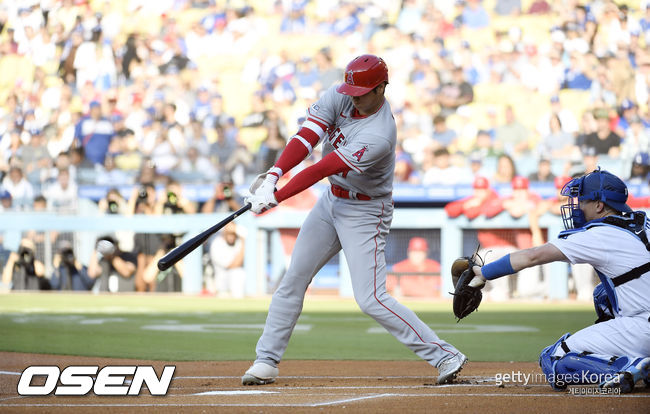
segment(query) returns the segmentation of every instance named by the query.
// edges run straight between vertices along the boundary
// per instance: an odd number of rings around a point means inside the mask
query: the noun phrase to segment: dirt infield
[[[535,363],[499,363],[469,362],[456,383],[442,386],[435,385],[435,370],[425,363],[417,361],[285,361],[280,365],[281,374],[276,383],[257,387],[240,386],[240,377],[250,364],[245,361],[213,362],[168,362],[12,353],[0,353],[0,413],[79,413],[83,412],[102,413],[130,412],[147,413],[201,413],[205,412],[232,413],[325,413],[373,413],[388,412],[415,413],[480,412],[484,414],[510,412],[544,413],[553,412],[630,412],[647,413],[650,406],[650,389],[642,387],[627,395],[594,395],[594,389],[574,388],[566,392],[555,392],[542,382],[541,372]],[[166,397],[153,397],[143,387],[142,396],[118,397],[99,397],[92,394],[84,397],[22,397],[17,394],[17,386],[21,372],[29,365],[56,365],[62,368],[72,365],[153,365],[159,375],[166,364],[177,367]]]

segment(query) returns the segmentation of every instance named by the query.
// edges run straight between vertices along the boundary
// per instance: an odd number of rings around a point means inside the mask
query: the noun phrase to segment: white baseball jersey
[[[392,193],[395,162],[396,126],[389,104],[386,100],[378,111],[368,116],[353,116],[354,106],[350,97],[336,92],[336,86],[328,89],[324,95],[307,110],[308,119],[313,118],[328,126],[326,131],[308,120],[305,126],[324,136],[322,152],[324,156],[334,151],[351,169],[345,176],[337,175],[329,177],[330,182],[349,190],[376,198]]]
[[[563,239],[556,239],[549,241],[554,245],[567,257],[572,264],[581,263],[591,264],[595,269],[610,278],[621,275],[634,268],[650,262],[650,254],[641,241],[628,231],[614,226],[596,226],[569,235]],[[647,274],[616,287],[616,292],[621,316],[627,316],[650,315],[650,275]]]

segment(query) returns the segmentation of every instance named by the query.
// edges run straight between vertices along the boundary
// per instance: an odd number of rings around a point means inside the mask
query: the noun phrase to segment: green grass
[[[254,348],[265,320],[269,299],[226,300],[207,297],[145,295],[8,294],[0,297],[0,351],[7,351],[164,360],[250,360],[254,358]],[[445,340],[453,344],[475,361],[536,361],[542,348],[554,342],[565,332],[574,332],[592,323],[595,318],[593,309],[590,305],[566,303],[498,304],[484,303],[480,310],[457,324],[452,314],[450,302],[403,302],[412,309]],[[330,300],[318,298],[307,298],[303,312],[285,355],[285,359],[392,360],[418,360],[416,356],[370,318],[359,311],[353,300]],[[523,329],[527,331],[502,332],[505,329]],[[145,329],[154,325],[165,330]]]

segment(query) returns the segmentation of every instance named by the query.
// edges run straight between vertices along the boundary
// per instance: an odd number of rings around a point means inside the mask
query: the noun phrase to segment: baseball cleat
[[[610,381],[606,381],[600,384],[600,388],[620,388],[622,393],[628,393],[633,391],[636,383],[643,380],[647,386],[650,381],[650,357],[647,357],[639,360],[636,364],[631,366],[625,371],[620,373],[611,380]]]
[[[279,369],[268,364],[263,362],[255,362],[245,373],[242,377],[242,385],[261,385],[273,383],[275,379],[279,373]]]
[[[607,381],[605,381],[598,386],[601,388],[605,388],[620,389],[621,394],[631,393],[634,389],[634,382],[633,375],[629,372],[625,372],[621,372],[616,375],[611,379]]]
[[[650,356],[642,359],[637,363],[633,366],[627,370],[632,374],[634,383],[638,382],[643,380],[647,386],[650,382]]]
[[[461,371],[463,366],[467,361],[467,357],[461,353],[459,351],[456,355],[441,362],[439,366],[438,365],[439,375],[436,381],[440,384],[444,384],[452,381],[456,378],[457,374]]]

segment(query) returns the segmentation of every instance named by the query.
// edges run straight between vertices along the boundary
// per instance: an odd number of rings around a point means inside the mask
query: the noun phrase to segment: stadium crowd
[[[254,1],[180,0],[154,1],[132,0],[22,0],[0,3],[0,210],[77,212],[81,186],[101,186],[107,194],[97,202],[101,213],[152,214],[234,211],[240,202],[234,189],[271,166],[305,116],[300,111],[328,87],[342,80],[345,62],[366,51],[382,56],[391,68],[387,95],[397,117],[399,146],[395,176],[396,184],[436,185],[471,184],[480,176],[492,184],[509,184],[522,174],[531,182],[553,182],[555,178],[580,174],[600,163],[632,184],[650,187],[650,0],[634,2],[559,0],[382,0],[300,0]],[[133,289],[151,290],[155,276],[143,276],[159,251],[170,248],[170,241],[155,235],[136,235],[134,240],[111,240],[129,251],[137,276]],[[183,198],[184,184],[213,184],[215,194],[207,200]],[[56,235],[64,247],[71,235]]]

